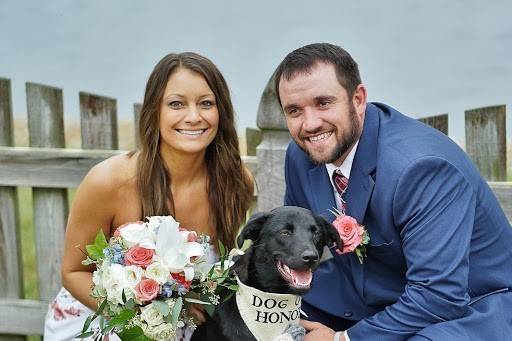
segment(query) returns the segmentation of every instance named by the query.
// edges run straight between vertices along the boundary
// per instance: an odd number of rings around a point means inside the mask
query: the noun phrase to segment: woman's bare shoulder
[[[97,164],[89,170],[81,185],[104,192],[116,192],[121,188],[135,184],[136,178],[136,170],[138,153],[131,155],[127,153],[113,156]]]

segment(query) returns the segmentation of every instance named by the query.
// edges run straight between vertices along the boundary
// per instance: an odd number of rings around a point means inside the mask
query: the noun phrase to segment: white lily
[[[191,266],[190,257],[200,257],[204,255],[204,250],[201,244],[194,242],[187,242],[188,233],[183,233],[179,231],[179,223],[175,221],[172,217],[168,217],[168,219],[163,220],[159,226],[156,244],[156,255],[163,264],[169,268],[170,272],[175,273],[184,272],[185,280],[190,281],[194,278],[194,268]]]
[[[145,223],[129,223],[120,230],[120,235],[129,248],[135,246],[133,245],[138,245],[147,249],[155,249],[155,240],[156,236],[153,230],[148,229]]]

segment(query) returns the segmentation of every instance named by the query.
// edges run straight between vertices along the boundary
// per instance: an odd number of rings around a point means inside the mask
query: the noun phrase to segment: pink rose
[[[147,302],[150,301],[155,298],[160,290],[160,287],[157,281],[148,278],[144,278],[139,282],[135,288],[136,293],[136,297],[139,301],[143,302]]]
[[[194,231],[190,231],[187,237],[187,242],[197,242],[198,236],[196,232]]]
[[[154,250],[145,248],[138,246],[134,246],[127,251],[124,257],[125,265],[132,265],[139,266],[145,268],[151,264],[154,254]]]
[[[119,237],[121,236],[120,233],[123,228],[129,225],[135,224],[139,225],[143,225],[145,223],[141,221],[137,221],[135,222],[129,222],[119,226],[114,232],[114,237]]]
[[[337,230],[343,243],[343,250],[340,252],[338,248],[336,251],[341,254],[352,252],[359,246],[362,242],[364,231],[363,227],[353,218],[349,216],[338,216],[332,224]]]

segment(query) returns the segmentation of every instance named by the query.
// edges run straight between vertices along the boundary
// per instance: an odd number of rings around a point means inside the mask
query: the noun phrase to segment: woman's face
[[[204,152],[209,144],[213,141],[218,130],[219,118],[215,95],[202,75],[186,68],[180,67],[170,75],[161,101],[159,127],[161,138],[160,147],[174,153],[184,153],[191,154]]]

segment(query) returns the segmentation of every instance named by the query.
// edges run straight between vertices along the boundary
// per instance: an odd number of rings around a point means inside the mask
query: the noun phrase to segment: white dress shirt
[[[350,174],[355,154],[358,146],[359,139],[354,145],[349,153],[345,159],[339,167],[332,163],[326,164],[325,166],[328,173],[336,203],[338,210],[341,210],[342,204],[342,200],[341,196],[338,192],[332,178],[333,173],[338,169],[348,179],[350,178]],[[343,333],[346,341],[350,341],[350,339],[347,332],[345,330]],[[338,341],[340,338],[339,332],[337,332],[334,338],[335,341]]]
[[[356,150],[357,150],[359,139],[354,145],[342,164],[338,168],[335,164],[331,163],[325,165],[326,169],[328,173],[334,195],[337,208],[340,210],[342,206],[342,201],[341,197],[336,188],[332,178],[333,173],[338,169],[348,179],[349,179],[352,166]]]

